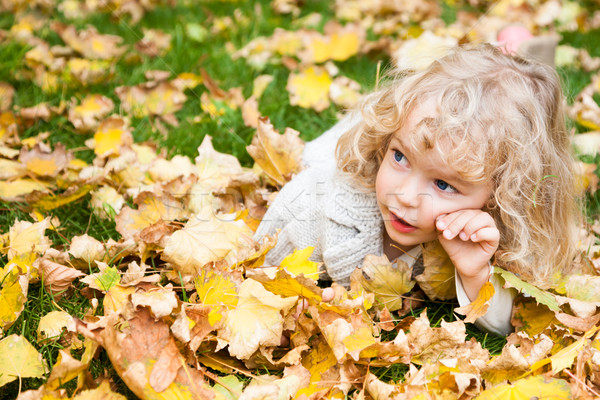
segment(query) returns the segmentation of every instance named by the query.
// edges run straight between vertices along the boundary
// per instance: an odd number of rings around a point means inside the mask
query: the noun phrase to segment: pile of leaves
[[[309,260],[313,248],[298,249],[278,266],[263,265],[266,253],[276,244],[277,236],[253,240],[253,234],[279,189],[303,168],[301,160],[304,143],[298,132],[288,127],[282,135],[259,110],[270,101],[262,96],[278,75],[264,72],[285,69],[289,105],[319,113],[338,107],[352,107],[367,89],[340,71],[345,61],[358,57],[390,58],[398,67],[423,68],[428,61],[424,55],[439,56],[439,46],[494,40],[497,30],[509,23],[522,23],[537,34],[584,32],[600,28],[600,13],[590,14],[578,3],[563,1],[466,2],[450,23],[441,17],[448,4],[431,1],[386,1],[338,0],[330,5],[333,16],[325,22],[321,13],[304,12],[298,0],[275,0],[267,6],[293,20],[295,29],[278,29],[236,46],[228,42],[231,60],[241,60],[256,72],[251,86],[225,89],[202,66],[183,71],[146,69],[138,84],[116,86],[111,92],[92,92],[115,81],[119,68],[167,56],[172,50],[173,35],[158,29],[143,29],[143,37],[128,46],[121,36],[99,33],[99,27],[74,24],[101,13],[134,26],[165,3],[138,0],[98,2],[35,0],[26,2],[3,0],[0,9],[13,15],[10,28],[0,32],[0,45],[24,47],[23,62],[0,87],[0,197],[6,206],[28,211],[28,217],[14,219],[0,233],[0,393],[18,380],[18,390],[6,394],[21,399],[120,398],[115,378],[140,398],[222,399],[419,398],[595,398],[600,396],[600,347],[598,343],[600,292],[599,224],[581,228],[579,274],[555,278],[549,290],[532,286],[506,270],[495,269],[507,286],[518,290],[511,321],[517,331],[509,336],[502,351],[493,355],[476,338],[468,338],[467,325],[485,314],[494,287],[487,283],[473,304],[453,310],[466,319],[432,324],[426,313],[409,312],[423,305],[423,298],[405,295],[417,285],[407,264],[393,267],[385,257],[368,256],[353,276],[350,290],[333,283],[334,297],[325,301],[318,280],[320,265]],[[558,47],[557,66],[581,70],[593,78],[573,99],[568,112],[580,131],[572,141],[581,154],[581,190],[593,197],[598,186],[594,156],[600,147],[600,61],[583,49],[563,45]],[[254,134],[246,149],[254,164],[245,167],[235,156],[214,150],[211,135],[205,135],[193,158],[178,154],[170,157],[160,141],[181,125],[220,121],[234,112]],[[431,301],[454,298],[454,269],[438,243],[423,245],[425,270],[417,283]],[[226,35],[250,24],[250,17],[240,11],[224,17],[211,16],[204,24],[187,23],[184,34],[200,43],[212,35]],[[104,239],[87,234],[85,228],[66,227],[55,211],[75,205],[86,209],[90,218],[115,227],[116,234]],[[21,332],[31,289],[39,287],[53,309],[40,317],[34,336]],[[77,94],[70,98],[25,105],[15,103],[22,82],[32,82],[47,99],[66,91]],[[85,144],[81,148],[53,140],[65,124]],[[139,121],[150,121],[156,140],[135,140]],[[374,370],[402,365],[403,376],[382,381]],[[179,114],[190,100],[200,100],[197,115],[182,122]],[[79,295],[86,307],[71,313],[64,305]],[[104,356],[114,373],[94,371],[94,363]],[[50,29],[61,44],[51,44],[36,33]],[[33,389],[21,391],[25,378],[41,378]],[[54,131],[38,131],[38,126],[58,121]],[[42,355],[38,349],[51,344],[56,351]]]

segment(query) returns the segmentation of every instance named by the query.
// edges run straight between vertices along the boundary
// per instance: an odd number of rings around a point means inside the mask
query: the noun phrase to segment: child
[[[505,288],[493,272],[492,264],[507,268],[532,283],[545,288],[555,271],[567,271],[575,254],[575,235],[578,209],[575,197],[573,163],[562,111],[562,93],[556,73],[551,67],[506,55],[489,44],[470,48],[458,48],[423,71],[396,77],[384,88],[366,96],[358,110],[326,133],[322,142],[343,132],[337,144],[335,160],[315,160],[283,188],[267,212],[256,233],[256,238],[274,234],[280,228],[277,245],[267,254],[266,263],[275,265],[296,249],[315,246],[311,260],[323,262],[328,278],[347,286],[350,275],[368,254],[385,255],[391,260],[401,259],[411,264],[420,256],[422,243],[439,240],[455,267],[457,296],[461,307],[475,299],[481,287],[489,280],[494,284],[495,292],[487,313],[475,323],[484,330],[501,334],[509,334],[513,291]]]

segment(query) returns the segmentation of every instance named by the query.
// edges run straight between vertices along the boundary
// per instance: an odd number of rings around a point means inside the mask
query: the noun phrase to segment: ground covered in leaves
[[[0,0],[0,398],[43,399],[160,399],[319,399],[323,398],[392,399],[596,398],[600,396],[600,345],[598,340],[600,295],[600,225],[594,221],[600,207],[597,169],[600,144],[600,50],[589,47],[600,41],[599,3],[550,0],[448,1],[410,0],[264,1],[183,1],[170,3],[158,0]],[[299,249],[278,266],[266,267],[262,261],[277,237],[254,242],[253,233],[278,190],[303,167],[300,159],[305,140],[318,136],[363,94],[377,86],[380,75],[393,64],[409,68],[424,68],[424,55],[438,56],[439,46],[494,41],[499,30],[511,22],[524,25],[537,35],[553,35],[560,41],[555,60],[564,83],[588,222],[580,234],[580,274],[557,278],[546,291],[525,283],[508,271],[499,271],[506,284],[519,290],[512,317],[517,331],[505,339],[481,333],[470,323],[483,313],[491,293],[486,286],[472,306],[455,309],[451,266],[434,243],[424,247],[427,268],[419,284],[429,299],[401,296],[415,286],[409,268],[392,268],[386,258],[367,257],[361,273],[353,275],[351,290],[334,285],[335,297],[325,302],[316,264],[308,260],[312,249]]]

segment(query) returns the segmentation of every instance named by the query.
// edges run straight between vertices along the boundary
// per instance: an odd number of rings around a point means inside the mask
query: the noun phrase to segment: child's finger
[[[473,219],[477,212],[481,212],[478,210],[462,210],[452,215],[453,220],[447,224],[442,233],[445,239],[451,240],[461,233],[468,222]],[[446,216],[442,223],[447,221]],[[469,239],[466,236],[464,240]]]
[[[495,243],[499,242],[500,236],[499,230],[495,227],[486,227],[477,231],[470,235],[470,240],[477,243],[482,242],[486,242]]]
[[[471,219],[467,221],[467,222],[460,233],[461,240],[469,240],[472,235],[479,230],[488,227],[497,228],[494,220],[488,213],[484,212],[480,212],[473,215]]]

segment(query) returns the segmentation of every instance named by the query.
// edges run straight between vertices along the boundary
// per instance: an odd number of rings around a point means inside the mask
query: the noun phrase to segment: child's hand
[[[489,274],[488,262],[494,254],[498,247],[500,234],[492,217],[486,212],[476,209],[466,209],[437,217],[436,226],[439,231],[438,238],[454,265],[461,278],[465,291],[471,300],[475,299],[482,285],[488,280]]]

